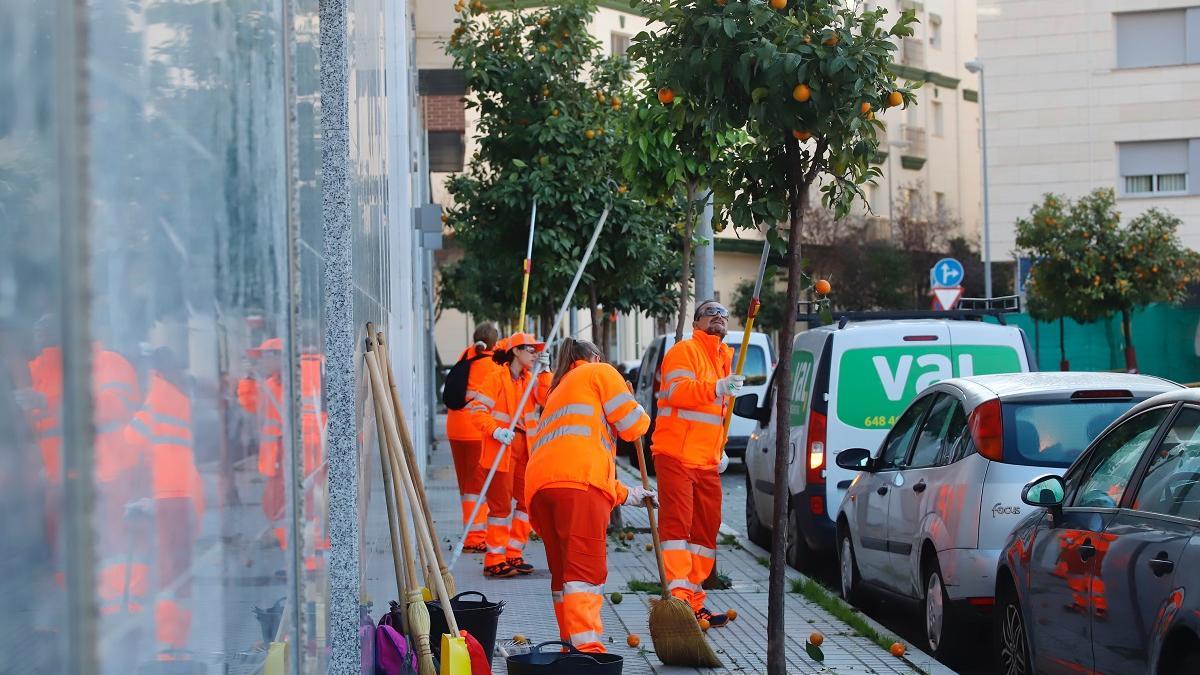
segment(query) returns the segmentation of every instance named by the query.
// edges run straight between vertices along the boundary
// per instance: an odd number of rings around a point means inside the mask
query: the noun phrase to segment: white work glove
[[[550,368],[550,357],[549,350],[544,350],[539,353],[537,361],[540,371],[548,371]]]
[[[645,506],[645,499],[650,498],[654,507],[658,508],[657,492],[637,485],[629,487],[627,497],[623,505],[632,506]]]
[[[498,427],[492,432],[492,437],[503,445],[510,445],[513,441],[515,437],[515,433],[510,429],[503,427]]]
[[[724,473],[727,469],[729,465],[729,458],[727,454],[723,451],[718,465],[718,473]]]
[[[718,380],[716,384],[716,395],[718,398],[726,396],[737,397],[740,393],[745,381],[745,376],[737,374],[733,374],[725,378]]]

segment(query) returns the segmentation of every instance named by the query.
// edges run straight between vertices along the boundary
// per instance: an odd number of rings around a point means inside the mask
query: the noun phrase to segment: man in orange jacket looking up
[[[701,585],[714,568],[716,540],[721,521],[721,484],[719,474],[727,467],[723,423],[726,406],[739,394],[745,377],[731,373],[732,349],[721,342],[727,333],[728,310],[714,299],[699,303],[694,314],[693,336],[674,345],[665,356],[661,365],[658,410],[652,442],[661,505],[660,528],[668,586],[672,595],[689,603],[698,618],[706,620],[714,627],[724,626],[728,620],[725,614],[714,614],[705,607],[706,594]]]

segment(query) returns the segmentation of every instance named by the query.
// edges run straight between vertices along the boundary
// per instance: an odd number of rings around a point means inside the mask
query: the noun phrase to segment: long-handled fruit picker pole
[[[537,199],[535,198],[532,206],[530,219],[529,234],[526,257],[523,262],[523,277],[521,297],[519,319],[517,326],[518,332],[525,332],[525,322],[528,292],[531,270],[532,252],[537,211]]]
[[[550,334],[546,341],[547,346],[553,343],[557,337],[564,317],[570,305],[610,211],[610,205],[606,205],[597,223],[592,236],[585,250],[569,289],[557,314]],[[508,445],[502,445],[499,450],[491,466],[458,542],[456,544],[448,566],[451,571],[461,555],[466,538],[479,512]],[[523,410],[536,384],[540,368],[540,361],[534,363],[532,374],[515,411]],[[513,431],[520,418],[520,414],[514,414],[508,430]]]
[[[760,295],[770,250],[770,241],[765,239],[756,281],[747,312],[747,317],[744,328],[742,340],[735,369],[735,374],[742,375],[752,331],[756,317],[761,306]],[[733,406],[729,405],[726,409],[723,422],[723,431],[722,438],[727,439],[732,413]]]

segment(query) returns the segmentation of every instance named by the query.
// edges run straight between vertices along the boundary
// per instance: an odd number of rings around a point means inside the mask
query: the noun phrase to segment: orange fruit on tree
[[[800,141],[806,141],[810,139],[812,135],[810,131],[804,130],[793,130],[792,133],[795,138]]]
[[[551,113],[552,117],[558,117],[560,113],[558,109],[553,109]]]
[[[539,45],[538,50],[539,53],[545,54],[548,50],[546,46],[547,45]]]
[[[815,282],[814,286],[814,290],[818,293],[822,295],[828,294],[831,290],[831,285],[829,281],[824,279],[820,279]]]
[[[615,108],[620,106],[622,102],[619,96],[614,95],[610,99],[611,105]]]
[[[822,42],[826,46],[836,46],[840,41],[840,36],[836,33],[833,33]]]
[[[622,194],[626,193],[628,188],[625,184],[620,184],[617,188],[617,193]]]
[[[787,5],[787,0],[770,0],[770,8],[777,10],[782,10],[786,9]]]
[[[550,92],[549,91],[548,87],[543,87],[541,91],[542,96],[548,96]]]
[[[493,30],[493,36],[496,37],[500,37],[501,33],[500,28],[499,30],[498,28]]]
[[[596,135],[599,136],[603,136],[604,134],[604,128],[602,127],[598,127],[595,131]]]
[[[889,106],[893,107],[902,105],[903,101],[903,97],[900,91],[893,91],[888,94],[887,102]]]
[[[894,642],[891,646],[889,650],[892,655],[898,657],[903,657],[906,652],[906,646],[899,642]]]
[[[811,97],[811,90],[807,84],[799,83],[793,88],[792,95],[795,100],[802,103],[808,101]]]
[[[812,645],[818,647],[822,645],[824,640],[824,637],[822,633],[815,631],[809,635],[808,643]]]
[[[446,223],[448,223],[450,217],[446,214],[442,214],[441,217],[441,222]]]
[[[658,88],[657,96],[660,103],[664,105],[669,105],[674,101],[675,95],[671,88],[667,87]]]
[[[585,137],[589,140],[591,140],[595,138],[595,131],[590,129],[589,129],[584,132]]]
[[[726,0],[715,0],[715,4],[720,7],[724,7],[726,4]]]
[[[870,113],[872,109],[870,102],[863,101],[860,106],[860,112],[865,115]]]

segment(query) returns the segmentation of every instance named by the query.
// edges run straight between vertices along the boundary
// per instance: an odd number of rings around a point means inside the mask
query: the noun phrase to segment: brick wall
[[[465,110],[462,97],[455,95],[422,96],[424,103],[424,120],[427,131],[456,131],[461,132],[465,130]]]

